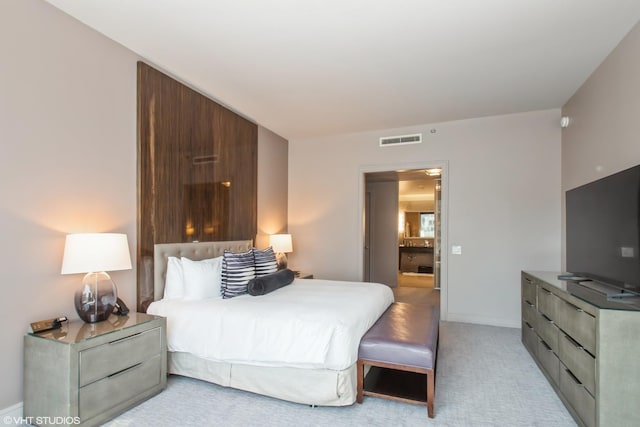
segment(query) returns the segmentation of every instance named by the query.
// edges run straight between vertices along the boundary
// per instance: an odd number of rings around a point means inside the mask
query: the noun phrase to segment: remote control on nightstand
[[[61,317],[55,318],[34,322],[30,324],[30,333],[38,333],[43,332],[54,329],[57,329],[61,327],[62,322],[67,321],[67,317],[63,316]]]

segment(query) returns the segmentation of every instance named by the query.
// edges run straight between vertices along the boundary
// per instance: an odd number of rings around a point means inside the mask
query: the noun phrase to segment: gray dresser
[[[24,415],[39,425],[74,425],[91,426],[100,424],[164,389],[166,382],[166,319],[161,317],[138,313],[131,313],[126,316],[111,316],[108,320],[92,324],[76,321],[70,322],[59,329],[39,334],[27,334],[24,339]]]
[[[597,426],[640,426],[640,312],[640,298],[618,300],[606,297],[606,293],[599,292],[596,283],[590,288],[571,281],[557,280],[559,272],[522,272],[521,281],[522,327],[522,341],[536,362],[579,425],[588,427]]]

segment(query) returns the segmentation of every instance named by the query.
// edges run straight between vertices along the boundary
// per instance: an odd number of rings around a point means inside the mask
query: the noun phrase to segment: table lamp
[[[274,234],[269,236],[270,245],[276,254],[276,259],[279,271],[287,267],[287,260],[286,253],[292,252],[292,238],[290,234]]]
[[[132,268],[127,238],[126,234],[108,233],[83,233],[81,234],[70,234],[66,237],[61,274],[69,274],[86,273],[82,281],[81,287],[75,293],[74,301],[76,310],[80,318],[86,322],[91,323],[99,322],[107,319],[113,311],[117,298],[117,289],[107,271],[127,270]]]

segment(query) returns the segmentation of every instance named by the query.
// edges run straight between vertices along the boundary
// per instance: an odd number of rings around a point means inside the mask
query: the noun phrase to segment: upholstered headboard
[[[253,244],[252,240],[243,240],[239,241],[200,242],[184,243],[177,243],[155,244],[154,247],[154,302],[163,298],[167,267],[167,261],[169,256],[180,257],[185,257],[194,260],[200,260],[222,256],[225,250],[229,250],[233,252],[244,252],[250,249]]]

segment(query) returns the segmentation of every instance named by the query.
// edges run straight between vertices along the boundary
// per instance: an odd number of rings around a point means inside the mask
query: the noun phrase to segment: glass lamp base
[[[113,311],[117,298],[117,290],[115,284],[106,272],[91,273],[85,275],[81,287],[76,291],[74,300],[76,311],[80,318],[86,322],[91,323],[99,322],[107,319]]]
[[[282,252],[278,252],[280,253],[276,253],[276,257],[277,267],[278,270],[286,269],[287,267],[288,262],[286,254]]]

